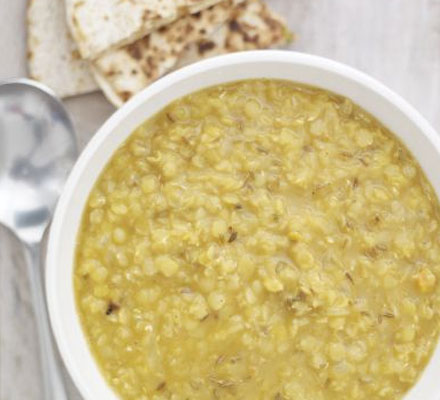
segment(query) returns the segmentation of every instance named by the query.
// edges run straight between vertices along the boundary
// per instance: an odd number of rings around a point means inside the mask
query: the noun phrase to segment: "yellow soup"
[[[149,400],[246,399],[278,400],[399,399],[417,380],[435,348],[439,332],[440,217],[438,200],[414,158],[385,127],[347,99],[322,90],[276,80],[252,80],[214,87],[187,96],[173,103],[138,128],[116,152],[91,191],[78,240],[74,283],[80,317],[91,349],[104,376],[121,399]]]

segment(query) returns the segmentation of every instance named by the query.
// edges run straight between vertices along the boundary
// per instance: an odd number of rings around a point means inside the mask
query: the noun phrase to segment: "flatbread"
[[[47,85],[60,97],[67,97],[99,90],[90,70],[89,64],[81,59],[77,48],[69,33],[65,17],[65,9],[63,0],[30,0],[28,7],[27,22],[28,68],[30,77]]]
[[[263,2],[259,0],[247,0],[246,2],[238,6],[234,15],[230,20],[212,35],[208,38],[201,38],[190,45],[186,47],[185,51],[181,54],[175,67],[176,69],[195,62],[202,59],[224,54],[241,51],[261,49],[277,46],[281,46],[292,40],[293,36],[288,30],[284,19],[270,10],[268,6]]]
[[[203,37],[208,37],[217,30],[231,18],[237,5],[244,0],[227,0],[200,12],[183,17],[172,23],[131,44],[103,55],[93,62],[96,79],[109,99],[118,106],[174,67],[178,60],[179,55],[187,46]]]
[[[104,52],[112,50],[134,42],[162,26],[166,25],[182,16],[198,12],[219,2],[222,0],[66,0],[67,20],[72,34],[77,44],[82,57],[86,59],[95,59]]]
[[[230,0],[203,11],[198,15],[194,15],[182,18],[166,27],[130,45],[101,57],[93,63],[96,79],[104,93],[111,102],[118,107],[134,95],[146,87],[156,79],[179,66],[188,64],[207,57],[232,51],[236,51],[263,48],[284,44],[288,38],[286,25],[283,19],[274,13],[260,0]]]

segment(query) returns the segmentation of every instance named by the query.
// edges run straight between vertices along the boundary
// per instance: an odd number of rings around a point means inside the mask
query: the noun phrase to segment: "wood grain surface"
[[[348,64],[366,72],[377,78],[408,100],[440,131],[440,0],[267,0],[271,5],[287,19],[291,28],[296,34],[296,41],[290,46],[293,50],[325,56]],[[32,307],[30,303],[24,261],[18,241],[9,233],[0,227],[0,400],[42,400],[37,342]],[[25,14],[26,0],[0,0],[0,79],[26,75],[25,54]],[[98,127],[114,110],[99,93],[67,100],[65,102],[75,121],[81,148],[85,145]],[[70,385],[71,400],[81,399],[75,389]]]

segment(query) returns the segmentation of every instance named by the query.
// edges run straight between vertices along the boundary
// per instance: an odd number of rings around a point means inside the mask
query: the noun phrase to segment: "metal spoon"
[[[9,228],[22,243],[26,256],[28,275],[38,332],[45,400],[68,400],[60,366],[51,334],[46,306],[40,269],[41,241],[65,181],[77,155],[77,148],[74,129],[71,121],[61,102],[50,91],[42,85],[26,79],[20,79],[0,83],[0,223]]]

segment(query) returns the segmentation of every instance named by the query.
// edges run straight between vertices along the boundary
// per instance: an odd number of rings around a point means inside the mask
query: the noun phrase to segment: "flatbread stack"
[[[118,107],[158,78],[175,69],[202,59],[216,55],[232,52],[281,46],[290,40],[291,36],[283,19],[272,11],[262,0],[30,0],[28,10],[28,63],[30,76],[49,86],[61,97],[75,96],[101,89],[109,100]]]

